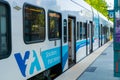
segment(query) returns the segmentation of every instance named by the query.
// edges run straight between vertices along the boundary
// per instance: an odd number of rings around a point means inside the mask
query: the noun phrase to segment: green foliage
[[[83,0],[85,1],[97,10],[101,13],[106,17],[109,18],[108,15],[107,6],[107,2],[106,4],[105,0]]]

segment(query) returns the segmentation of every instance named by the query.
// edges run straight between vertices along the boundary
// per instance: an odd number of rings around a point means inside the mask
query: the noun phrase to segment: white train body
[[[102,45],[106,43],[110,35],[110,31],[109,21],[101,14],[94,9],[89,5],[83,1],[81,0],[1,0],[0,3],[0,35],[1,33],[0,40],[0,73],[0,80],[26,80],[40,73],[44,73],[44,71],[49,70],[55,66],[57,65],[61,68],[61,72],[63,72],[70,68],[71,66],[80,61],[85,57],[89,55],[93,51],[100,47]],[[99,26],[106,27],[108,32],[106,34],[99,32],[103,30]]]

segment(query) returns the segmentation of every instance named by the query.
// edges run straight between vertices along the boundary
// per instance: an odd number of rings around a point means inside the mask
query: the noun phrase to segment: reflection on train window
[[[80,22],[80,41],[82,38],[82,28],[83,30],[82,26],[82,22]]]
[[[68,42],[67,41],[67,20],[65,18],[63,22],[64,32],[64,43]]]
[[[61,15],[58,13],[51,11],[49,11],[48,18],[49,27],[48,25],[49,29],[48,32],[49,30],[49,39],[51,40],[55,39],[59,39],[60,38],[60,34],[61,22]]]
[[[2,59],[7,57],[11,54],[10,53],[9,51],[11,50],[10,47],[11,49],[10,45],[11,47],[10,42],[10,7],[6,4],[1,4],[0,2],[0,59]]]
[[[80,31],[79,27],[80,29],[79,22],[77,22],[77,40],[79,40],[80,35],[79,37],[80,33]]]
[[[24,6],[24,39],[26,43],[35,42],[43,41],[45,38],[45,13],[44,9],[33,6],[27,4],[27,5]]]
[[[82,30],[83,35],[83,39],[86,39],[86,24],[85,22]]]

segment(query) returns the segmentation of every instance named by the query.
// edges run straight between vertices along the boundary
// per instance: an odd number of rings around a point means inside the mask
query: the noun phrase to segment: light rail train
[[[109,29],[113,26],[112,22],[111,22],[100,13],[82,0],[0,0],[0,80],[52,80],[57,76],[61,74],[80,61],[87,56],[91,55],[90,54],[108,41],[109,41],[111,30]]]

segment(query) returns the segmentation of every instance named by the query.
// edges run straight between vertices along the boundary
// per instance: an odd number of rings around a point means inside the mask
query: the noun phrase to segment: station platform
[[[109,41],[109,42],[105,44],[101,47],[82,60],[78,63],[66,71],[55,79],[56,80],[120,80],[120,78],[116,77],[114,77],[113,64],[114,66],[113,61],[113,41]]]

